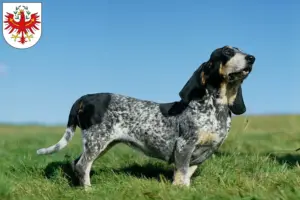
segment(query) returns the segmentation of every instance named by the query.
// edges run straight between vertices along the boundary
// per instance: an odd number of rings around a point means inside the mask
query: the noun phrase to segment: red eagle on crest
[[[25,17],[25,11],[22,9],[18,9],[21,7],[20,6],[16,8],[15,14],[10,13],[6,13],[4,22],[6,25],[5,30],[8,30],[10,34],[16,31],[16,35],[12,34],[12,38],[16,40],[17,38],[21,39],[17,42],[21,42],[19,43],[24,44],[28,41],[26,39],[30,40],[34,36],[29,34],[31,33],[34,34],[34,31],[39,29],[36,25],[40,23],[38,13],[36,13],[29,15],[30,13],[27,7],[24,7],[27,15]],[[19,17],[19,22],[14,19],[18,19]],[[21,34],[21,37],[18,36]]]

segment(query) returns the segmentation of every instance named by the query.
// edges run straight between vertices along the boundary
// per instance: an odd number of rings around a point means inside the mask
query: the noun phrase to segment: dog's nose
[[[247,55],[246,58],[245,58],[248,63],[249,64],[253,64],[255,61],[255,57],[251,55]]]

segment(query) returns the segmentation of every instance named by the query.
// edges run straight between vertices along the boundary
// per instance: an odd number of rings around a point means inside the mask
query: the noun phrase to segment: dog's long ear
[[[236,97],[232,105],[229,105],[229,107],[232,113],[236,115],[240,115],[246,112],[246,108],[243,98],[242,90],[241,86],[239,86]]]
[[[208,65],[207,63],[203,63],[193,74],[192,76],[184,86],[180,92],[179,91],[179,96],[180,96],[183,102],[188,103],[193,99],[200,99],[204,96],[205,92],[206,76],[203,69]]]

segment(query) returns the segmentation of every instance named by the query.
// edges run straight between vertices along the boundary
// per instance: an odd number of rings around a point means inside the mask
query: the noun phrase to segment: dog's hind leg
[[[84,148],[83,152],[80,157],[80,158],[73,161],[74,166],[74,170],[76,174],[79,179],[80,185],[87,189],[91,186],[90,179],[90,173],[93,162],[101,155],[103,155],[109,148],[113,146],[114,142],[107,137],[98,137],[102,134],[100,134],[96,132],[88,131],[84,131],[83,136],[83,142]]]
[[[74,167],[75,171],[76,174],[79,179],[80,185],[84,187],[86,189],[91,186],[90,179],[90,173],[92,165],[97,156],[89,154],[91,153],[87,151],[86,151],[84,152],[83,152],[78,161],[75,165]],[[75,164],[75,161],[74,162]]]

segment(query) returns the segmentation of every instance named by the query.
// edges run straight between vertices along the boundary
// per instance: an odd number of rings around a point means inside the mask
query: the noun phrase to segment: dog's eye
[[[224,55],[230,57],[234,56],[234,50],[228,47],[224,47],[222,51]]]

